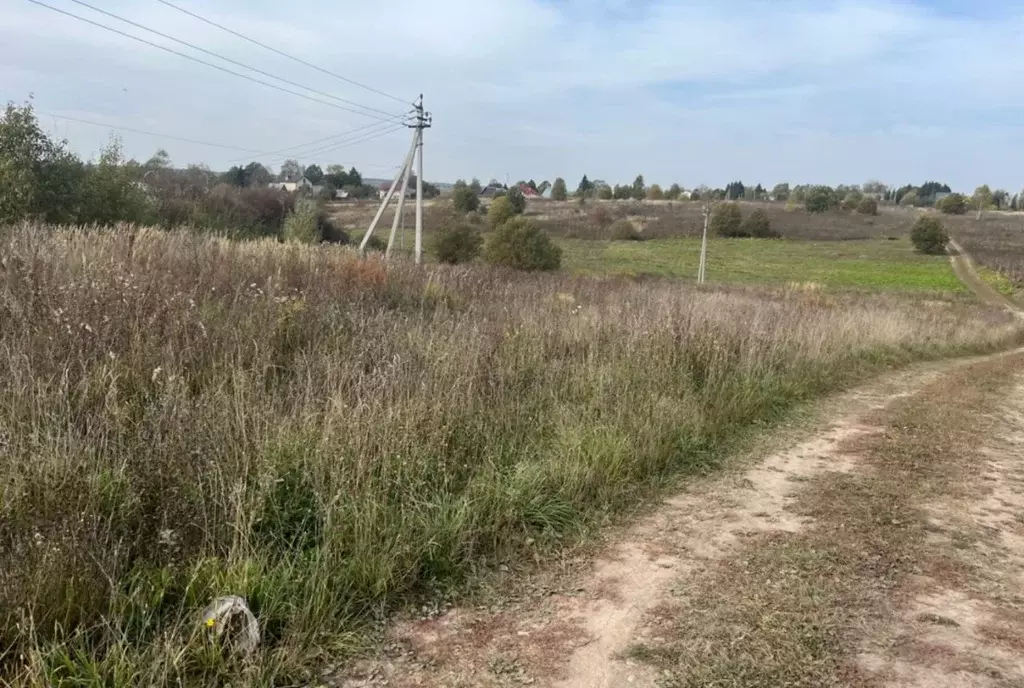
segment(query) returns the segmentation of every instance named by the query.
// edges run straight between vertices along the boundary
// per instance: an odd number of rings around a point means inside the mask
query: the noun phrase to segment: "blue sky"
[[[426,177],[449,182],[457,177],[567,179],[572,186],[582,175],[625,183],[641,172],[650,182],[723,185],[729,181],[855,183],[875,178],[897,184],[939,179],[967,191],[982,183],[1018,191],[1024,183],[1018,155],[1024,141],[1024,8],[1022,2],[733,0],[686,2],[618,0],[392,0],[384,11],[379,3],[252,2],[179,0],[183,6],[340,74],[410,99],[422,91],[436,119],[426,143]],[[374,119],[337,110],[232,77],[58,15],[23,0],[0,0],[0,99],[22,101],[31,93],[39,111],[259,151],[274,151],[377,123]],[[100,7],[305,85],[388,112],[403,109],[399,104],[288,61],[152,1],[93,0]],[[401,131],[326,153],[299,156],[306,163],[357,165],[368,176],[388,176],[404,155],[410,134]],[[195,162],[221,169],[244,157],[278,164],[284,155],[260,156],[124,132],[125,152],[142,159],[164,146],[177,164]],[[87,157],[101,148],[110,130],[46,116],[40,119]],[[65,0],[47,2],[113,26],[115,21]]]

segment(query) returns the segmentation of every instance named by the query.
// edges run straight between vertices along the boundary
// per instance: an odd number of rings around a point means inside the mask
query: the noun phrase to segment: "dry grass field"
[[[715,467],[739,432],[780,418],[792,406],[882,369],[914,359],[997,349],[1018,340],[1018,326],[1004,313],[952,299],[756,288],[695,289],[684,284],[517,274],[480,267],[419,269],[357,258],[349,249],[238,242],[156,231],[58,231],[27,225],[0,231],[0,682],[30,686],[295,685],[310,680],[309,669],[347,657],[395,607],[459,590],[482,570],[559,551],[672,480]],[[241,661],[215,642],[197,615],[212,598],[226,593],[244,596],[258,616],[265,637],[255,656]]]
[[[952,235],[977,262],[1000,273],[1010,280],[1017,290],[1024,284],[1024,213],[1007,213],[990,211],[985,213],[980,222],[973,213],[958,217],[944,217],[943,221]]]

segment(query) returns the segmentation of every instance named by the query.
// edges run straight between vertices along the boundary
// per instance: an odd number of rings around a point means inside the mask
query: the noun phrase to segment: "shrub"
[[[750,236],[744,230],[742,212],[738,203],[722,203],[715,207],[710,222],[710,229],[719,236],[733,238]]]
[[[927,215],[918,219],[913,228],[911,234],[912,243],[919,252],[933,255],[944,254],[946,246],[949,242],[949,235],[938,218]]]
[[[384,252],[387,248],[387,242],[378,235],[374,235],[370,237],[365,248],[368,251]]]
[[[611,228],[611,239],[614,241],[642,241],[644,237],[634,226],[628,219],[620,219],[613,224]]]
[[[453,227],[446,227],[436,232],[432,238],[432,249],[439,261],[444,263],[455,264],[469,262],[479,255],[483,240],[479,230],[467,224],[460,224]]]
[[[599,229],[603,230],[611,226],[614,221],[612,214],[608,208],[604,206],[599,206],[591,212],[590,219]]]
[[[455,210],[464,214],[472,212],[478,209],[479,205],[479,197],[469,186],[460,186],[454,190],[452,200],[452,205]]]
[[[742,233],[756,238],[769,239],[781,238],[781,234],[772,228],[771,222],[766,213],[760,209],[755,209],[742,224]]]
[[[877,201],[874,198],[866,197],[861,200],[856,209],[857,213],[864,215],[870,215],[872,216],[877,215],[878,209]]]
[[[966,197],[958,193],[953,193],[937,202],[937,207],[943,214],[952,215],[963,215],[967,212],[968,206]]]
[[[502,196],[493,200],[488,209],[488,220],[492,228],[496,228],[512,219],[516,214],[512,203],[507,196]]]
[[[526,208],[526,200],[525,196],[520,188],[517,186],[511,188],[506,195],[506,197],[510,203],[513,210],[516,215],[520,215],[524,213]]]
[[[321,238],[319,224],[320,216],[316,203],[308,199],[303,199],[296,202],[294,211],[285,219],[282,235],[285,241],[301,243],[317,243]]]
[[[900,198],[899,205],[906,207],[916,207],[919,203],[919,198],[916,191],[911,190],[907,192]]]
[[[485,259],[490,263],[521,270],[557,270],[561,265],[561,249],[551,241],[547,234],[534,223],[524,218],[516,218],[503,223],[488,237],[484,251]]]
[[[824,186],[817,186],[809,190],[806,195],[805,202],[805,208],[808,212],[817,213],[822,213],[834,208],[837,204],[834,192],[830,187]]]
[[[863,198],[862,194],[855,192],[849,192],[843,200],[841,205],[841,209],[848,212],[851,212],[857,209]]]

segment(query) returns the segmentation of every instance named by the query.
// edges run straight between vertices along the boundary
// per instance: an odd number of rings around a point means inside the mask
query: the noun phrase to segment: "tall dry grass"
[[[0,232],[0,681],[30,685],[284,684],[301,680],[306,669],[352,650],[366,626],[418,592],[456,583],[500,559],[570,541],[679,473],[712,468],[728,438],[755,421],[770,420],[792,404],[882,367],[916,358],[1004,347],[1019,334],[1006,316],[961,303],[787,291],[705,291],[667,282],[643,284],[467,269],[390,267],[335,247],[242,243],[157,231],[58,231],[26,225]],[[217,649],[195,617],[211,597],[230,593],[245,596],[260,619],[265,639],[257,656],[244,663]]]

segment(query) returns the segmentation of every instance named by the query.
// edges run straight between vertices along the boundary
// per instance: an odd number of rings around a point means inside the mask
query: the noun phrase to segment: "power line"
[[[199,15],[176,5],[166,0],[156,0],[162,4],[249,42],[284,57],[350,84],[357,86],[366,90],[408,105],[407,101],[395,96],[358,82],[286,53]]]
[[[272,155],[291,154],[290,151],[298,151],[314,145],[343,138],[355,133],[369,129],[376,129],[387,124],[396,123],[401,119],[397,117],[387,122],[377,122],[346,131],[340,134],[335,134],[299,144],[271,151],[265,151],[260,153],[260,155]],[[231,163],[243,161],[249,158],[238,158],[227,161]]]
[[[303,153],[302,157],[309,157],[335,151],[343,148],[362,143],[389,135],[405,129],[404,125],[398,125],[387,130],[366,135],[357,139],[334,144]],[[268,164],[275,166],[287,161],[291,156],[282,160],[277,160]]]
[[[361,141],[365,137],[375,138],[378,135],[386,135],[403,128],[404,125],[393,125],[382,130],[373,130],[365,132],[354,139],[342,140],[336,140],[332,142],[306,150],[297,150],[285,154],[288,158],[297,157],[302,157],[343,146],[353,142]],[[310,148],[311,143],[301,147],[303,149]],[[337,139],[340,137],[332,137]]]
[[[323,100],[247,75],[201,59],[100,23],[55,7],[38,0],[26,0],[31,3],[122,36],[192,61],[273,89],[303,98],[314,102],[341,110],[365,116],[384,120],[381,117]]]
[[[38,114],[59,119],[121,131],[151,136],[159,138],[189,143],[193,144],[230,150],[247,152],[257,154],[266,154],[256,150],[203,141],[169,135],[121,126],[116,126],[99,122],[41,111]]]
[[[207,49],[138,23],[97,7],[81,0],[71,0],[72,2],[127,24],[180,44],[203,53],[259,74],[328,98],[389,117],[394,117],[394,114],[345,99],[264,71]]]

